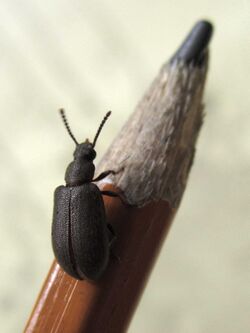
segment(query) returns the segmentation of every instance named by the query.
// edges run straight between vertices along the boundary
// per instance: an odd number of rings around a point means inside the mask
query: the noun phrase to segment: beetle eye
[[[91,161],[95,159],[96,155],[96,154],[95,150],[92,149],[88,151],[85,156],[87,160],[90,160]]]

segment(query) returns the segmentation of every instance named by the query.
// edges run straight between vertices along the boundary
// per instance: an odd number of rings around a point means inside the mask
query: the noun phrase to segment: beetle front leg
[[[113,170],[108,170],[103,172],[99,175],[99,176],[92,180],[92,182],[100,181],[101,180],[108,176],[110,174],[114,174],[118,173]]]
[[[117,174],[123,170],[125,169],[123,167],[117,171],[112,170],[108,170],[103,172],[97,177],[92,180],[92,182],[96,182],[101,180],[105,178],[106,177],[111,174],[113,175]]]

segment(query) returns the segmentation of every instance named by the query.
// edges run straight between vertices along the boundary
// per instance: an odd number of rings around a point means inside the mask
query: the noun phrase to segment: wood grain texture
[[[116,175],[110,176],[110,181],[124,192],[128,203],[133,205],[142,206],[151,201],[166,200],[173,206],[177,207],[184,191],[189,171],[194,155],[196,141],[202,121],[203,114],[202,97],[203,89],[206,76],[208,55],[204,54],[203,66],[186,65],[183,61],[170,62],[163,66],[159,74],[144,96],[134,112],[124,126],[103,158],[99,166],[100,171],[113,168],[118,170],[124,169]]]
[[[195,26],[195,32],[185,40],[186,46],[164,66],[143,98],[101,161],[97,173],[106,169],[120,170],[117,174],[99,183],[99,187],[104,190],[122,191],[127,201],[135,206],[124,205],[118,198],[104,198],[107,220],[114,228],[117,238],[107,269],[98,282],[78,281],[69,276],[54,262],[25,329],[26,333],[37,332],[56,333],[60,332],[83,333],[119,333],[126,332],[164,239],[168,231],[183,194],[194,155],[195,144],[202,121],[202,98],[208,63],[208,51],[206,47],[211,33],[211,25],[205,21]],[[195,47],[191,44],[198,42],[203,47]],[[205,38],[207,43],[201,43],[198,38]],[[194,62],[190,61],[190,46]]]

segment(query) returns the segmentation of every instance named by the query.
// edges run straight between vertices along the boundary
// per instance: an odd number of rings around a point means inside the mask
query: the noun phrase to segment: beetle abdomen
[[[78,279],[86,278],[92,280],[98,279],[105,269],[107,265],[109,254],[109,249],[107,228],[105,216],[105,211],[102,196],[98,187],[91,183],[87,183],[80,186],[69,187],[65,186],[60,186],[55,190],[54,201],[54,210],[52,228],[52,243],[55,256],[58,262],[67,273]]]

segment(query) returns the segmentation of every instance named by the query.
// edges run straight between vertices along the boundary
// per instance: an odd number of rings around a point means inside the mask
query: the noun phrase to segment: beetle
[[[52,245],[55,256],[59,264],[64,271],[73,277],[80,280],[85,279],[95,281],[99,279],[104,272],[107,266],[110,254],[110,247],[114,238],[114,232],[111,225],[107,224],[103,199],[101,195],[106,195],[114,197],[120,196],[120,194],[110,191],[102,191],[93,183],[102,179],[111,174],[115,174],[114,170],[109,170],[102,173],[94,180],[95,167],[93,161],[96,156],[96,152],[94,148],[99,135],[106,121],[110,115],[111,111],[107,113],[99,127],[92,143],[87,140],[82,143],[78,143],[69,126],[64,110],[60,109],[59,111],[68,133],[76,145],[73,161],[69,164],[66,170],[65,177],[66,185],[62,185],[56,188],[54,195],[54,204],[52,228]]]

